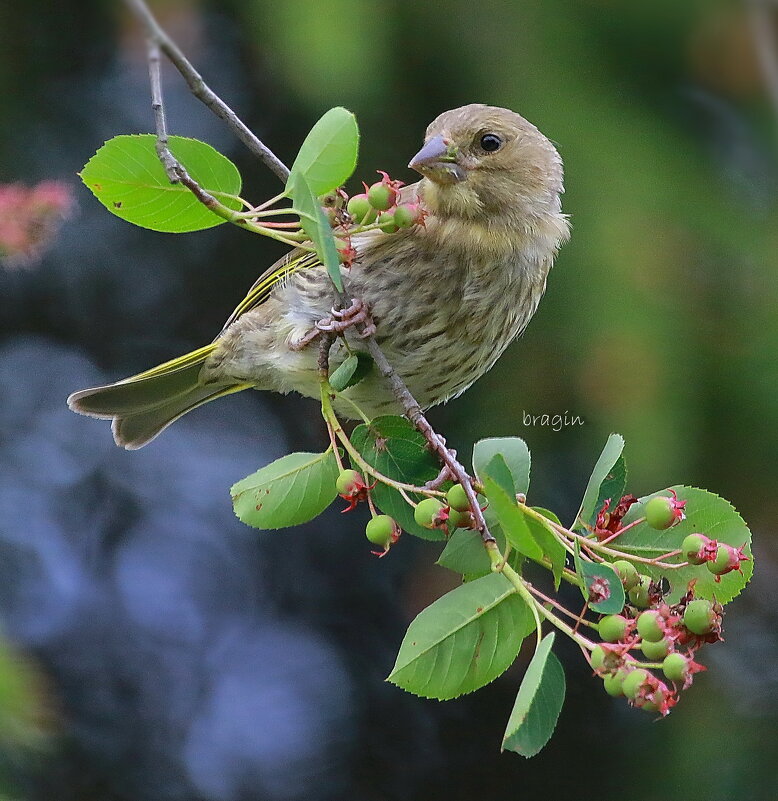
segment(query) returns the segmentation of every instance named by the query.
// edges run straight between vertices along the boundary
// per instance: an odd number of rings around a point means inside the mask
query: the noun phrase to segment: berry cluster
[[[666,715],[677,702],[679,691],[690,687],[694,673],[706,669],[694,660],[702,644],[720,641],[723,607],[713,601],[695,597],[695,580],[690,582],[687,592],[677,604],[669,605],[664,601],[662,584],[639,572],[631,562],[621,559],[610,564],[621,580],[627,600],[622,613],[603,616],[596,627],[603,642],[593,647],[589,660],[596,674],[602,678],[606,692],[613,696],[624,696],[635,707]],[[685,519],[686,501],[679,500],[675,491],[669,490],[670,496],[656,495],[642,506],[643,517],[624,527],[621,520],[637,499],[631,495],[623,497],[611,512],[611,499],[604,501],[591,532],[600,543],[610,542],[629,528],[642,522],[657,531],[665,531]],[[741,562],[749,558],[744,555],[745,544],[739,548],[711,539],[701,532],[685,536],[680,550],[667,555],[679,554],[690,565],[705,565],[719,582],[723,574],[740,569]],[[641,662],[633,653],[638,650],[648,662]],[[652,670],[662,672],[664,680],[660,679]]]
[[[716,576],[716,581],[720,581],[722,576],[734,570],[739,570],[741,562],[749,559],[744,554],[744,546],[736,548],[726,543],[720,543],[716,540],[712,540],[702,533],[693,533],[684,538],[681,548],[683,554],[689,563],[695,565],[705,564],[708,570]]]
[[[592,649],[590,661],[595,673],[602,678],[605,690],[610,696],[624,696],[635,707],[666,715],[678,700],[678,693],[691,685],[694,673],[706,669],[694,660],[701,645],[721,640],[722,606],[714,602],[694,597],[693,581],[686,595],[676,604],[668,605],[663,601],[659,587],[646,576],[641,576],[629,562],[618,562],[613,565],[619,575],[632,603],[626,605],[622,614],[614,614],[603,617],[597,627],[603,641]],[[635,589],[646,586],[647,608],[641,609],[645,604],[635,602]],[[629,652],[640,650],[647,662],[641,662]],[[652,670],[661,671],[665,680],[660,679]],[[644,600],[641,591],[639,601]]]
[[[377,514],[370,498],[370,491],[376,484],[368,485],[358,471],[351,469],[343,469],[336,478],[336,488],[341,497],[348,502],[348,506],[341,511],[350,512],[361,502],[367,501],[370,506],[372,516],[367,524],[365,532],[367,538],[371,543],[381,546],[383,550],[375,553],[380,556],[385,555],[398,540],[402,531],[398,523],[389,515]],[[456,483],[445,493],[445,500],[435,497],[425,497],[414,507],[414,519],[417,524],[428,529],[440,529],[448,535],[457,528],[472,529],[474,524],[467,496],[462,486]]]
[[[419,224],[423,225],[426,213],[418,203],[401,203],[400,189],[404,182],[390,178],[386,172],[378,171],[382,179],[369,186],[363,182],[364,192],[350,197],[341,189],[324,199],[325,209],[336,236],[341,261],[350,266],[357,254],[351,243],[351,236],[359,232],[376,229],[390,234]]]

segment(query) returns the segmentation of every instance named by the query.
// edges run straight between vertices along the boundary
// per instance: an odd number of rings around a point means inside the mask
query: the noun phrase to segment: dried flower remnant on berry
[[[621,522],[632,505],[638,501],[636,496],[630,494],[622,497],[619,501],[614,509],[610,511],[611,499],[606,499],[596,517],[594,531],[599,541],[605,539],[618,532],[621,527]]]
[[[354,470],[343,470],[339,475],[336,481],[336,488],[340,496],[350,504],[341,513],[349,512],[356,508],[359,503],[365,501],[368,496],[369,490],[376,486],[376,481],[371,485],[366,484],[362,475],[358,472]]]

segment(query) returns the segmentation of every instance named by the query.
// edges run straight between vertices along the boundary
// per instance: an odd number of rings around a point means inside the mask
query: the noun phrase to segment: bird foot
[[[367,305],[361,299],[355,298],[348,308],[340,310],[332,308],[331,317],[316,322],[316,331],[342,334],[347,330],[358,325],[362,325],[362,330],[358,333],[359,338],[365,339],[375,334],[376,328]]]

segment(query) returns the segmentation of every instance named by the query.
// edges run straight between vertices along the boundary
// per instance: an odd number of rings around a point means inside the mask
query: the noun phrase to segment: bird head
[[[490,224],[511,223],[531,224],[532,218],[546,214],[560,214],[563,172],[561,159],[551,142],[533,125],[518,114],[507,109],[479,104],[471,104],[442,113],[428,127],[423,146],[408,165],[424,177],[419,190],[431,212],[445,217],[488,218]]]

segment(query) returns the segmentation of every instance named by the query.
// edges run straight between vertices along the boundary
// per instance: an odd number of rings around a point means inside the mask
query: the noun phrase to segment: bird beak
[[[458,162],[458,150],[454,144],[438,135],[427,141],[418,153],[413,157],[408,166],[437,183],[450,184],[462,181],[465,177],[465,171]]]

